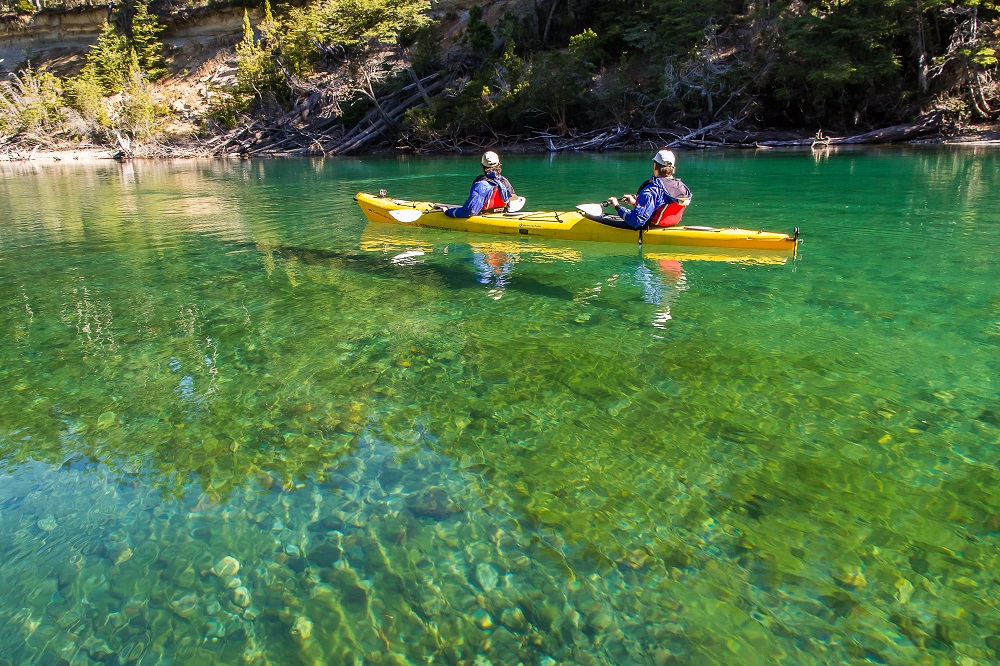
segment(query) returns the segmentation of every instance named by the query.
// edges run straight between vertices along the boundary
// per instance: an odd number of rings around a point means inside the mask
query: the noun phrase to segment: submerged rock
[[[510,630],[516,632],[520,632],[524,630],[527,624],[525,616],[519,607],[510,608],[504,609],[501,615],[501,623]]]
[[[408,497],[406,503],[411,512],[416,516],[432,518],[440,520],[463,511],[461,507],[451,500],[446,491],[439,487],[431,487]]]
[[[313,622],[307,618],[301,616],[296,618],[292,628],[291,633],[299,639],[303,640],[307,639],[311,636],[313,628]]]
[[[198,605],[198,599],[196,595],[192,594],[188,594],[170,602],[170,607],[176,614],[185,619],[190,619],[194,615]]]
[[[596,633],[604,633],[610,629],[614,624],[614,620],[608,613],[601,611],[594,613],[588,618],[588,626]]]
[[[480,587],[485,591],[490,591],[496,588],[499,582],[499,576],[497,570],[491,565],[487,563],[481,563],[477,565],[475,573],[476,580]]]
[[[240,607],[245,608],[251,604],[251,596],[249,590],[245,587],[241,586],[234,589],[232,595],[233,603]]]
[[[108,550],[108,559],[112,561],[116,566],[124,562],[127,562],[132,559],[132,549],[125,544],[121,543]]]
[[[478,628],[485,630],[489,629],[493,627],[493,620],[489,613],[483,609],[479,609],[473,613],[472,617],[473,621]]]
[[[240,562],[231,556],[226,556],[218,561],[212,568],[213,573],[221,578],[232,577],[240,570]]]
[[[332,567],[334,563],[341,558],[342,552],[340,548],[334,545],[327,543],[323,543],[310,551],[308,554],[308,560],[318,566],[326,568]]]

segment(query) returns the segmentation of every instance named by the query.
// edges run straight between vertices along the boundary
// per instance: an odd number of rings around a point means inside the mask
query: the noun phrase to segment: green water
[[[366,223],[351,195],[384,187],[394,196],[461,202],[476,171],[476,158],[0,165],[0,664],[775,664],[985,664],[1000,660],[1000,259],[1000,160],[993,151],[914,149],[830,153],[680,154],[680,174],[696,194],[686,223],[789,230],[801,226],[804,241],[795,260],[728,262],[629,247],[505,239]],[[504,171],[533,209],[563,208],[631,190],[647,176],[647,155],[508,157]]]

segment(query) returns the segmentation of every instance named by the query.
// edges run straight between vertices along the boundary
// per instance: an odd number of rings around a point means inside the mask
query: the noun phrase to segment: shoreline
[[[211,154],[190,147],[180,146],[160,147],[157,155],[143,155],[140,149],[134,158],[120,160],[116,157],[117,149],[111,146],[100,148],[28,149],[6,148],[0,155],[0,163],[59,164],[63,162],[90,163],[112,161],[145,161],[211,159],[233,159],[238,160],[280,158],[325,158],[404,157],[466,155],[486,149],[472,146],[462,150],[429,150],[380,147],[345,155],[309,153],[306,146],[283,151],[242,154],[237,153]],[[883,148],[888,146],[907,147],[938,146],[1000,147],[1000,130],[986,133],[970,132],[968,136],[954,137],[938,137],[901,141],[850,143],[838,143],[817,147],[811,145],[812,137],[761,142],[758,146],[743,143],[705,147],[672,146],[671,148],[694,152],[701,151],[732,150],[746,151],[797,150],[811,149],[818,154],[843,148]],[[538,142],[519,141],[509,145],[496,147],[508,155],[569,154],[573,153],[588,154],[640,152],[659,145],[656,141],[642,142],[647,145],[634,144],[585,149],[569,147],[553,150]]]

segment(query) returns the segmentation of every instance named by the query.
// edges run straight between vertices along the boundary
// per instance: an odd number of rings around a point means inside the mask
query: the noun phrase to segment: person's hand
[[[433,207],[434,210],[437,210],[441,212],[446,212],[449,208],[449,206],[442,204],[435,204]]]
[[[629,205],[636,205],[636,199],[634,195],[630,194],[624,194],[622,197],[622,202]]]
[[[609,197],[608,201],[608,205],[616,209],[620,206],[618,199],[614,197]]]

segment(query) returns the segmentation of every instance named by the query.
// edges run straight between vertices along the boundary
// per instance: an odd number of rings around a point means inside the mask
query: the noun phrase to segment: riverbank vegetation
[[[927,1],[914,5],[885,0],[740,0],[543,0],[488,3],[441,3],[433,10],[427,0],[330,0],[246,7],[242,31],[221,58],[233,74],[202,88],[203,107],[185,115],[187,125],[178,130],[177,107],[165,82],[185,77],[166,57],[160,36],[174,7],[133,0],[115,6],[78,72],[60,78],[45,70],[44,63],[25,63],[0,86],[0,142],[25,146],[91,142],[118,145],[186,146],[202,152],[354,152],[379,146],[421,150],[453,150],[476,146],[537,142],[538,148],[608,148],[648,140],[701,146],[758,143],[765,128],[852,135],[891,125],[901,127],[882,139],[909,138],[966,124],[997,121],[1000,110],[1000,4],[994,0]],[[29,14],[39,6],[2,0],[10,11]]]

